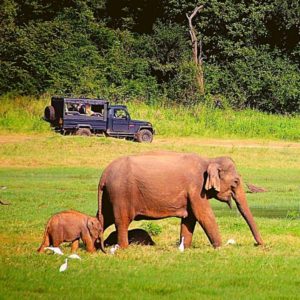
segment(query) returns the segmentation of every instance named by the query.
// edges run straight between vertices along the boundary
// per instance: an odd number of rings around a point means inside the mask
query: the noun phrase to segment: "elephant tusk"
[[[230,199],[226,202],[230,209],[232,209],[232,200]]]

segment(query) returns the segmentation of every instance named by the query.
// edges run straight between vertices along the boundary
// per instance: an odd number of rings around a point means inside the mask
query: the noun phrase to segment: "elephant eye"
[[[233,182],[232,187],[235,188],[239,185],[239,178],[235,178]]]
[[[240,182],[238,178],[235,178],[232,183],[231,186],[232,188],[236,188],[239,184],[239,182]]]

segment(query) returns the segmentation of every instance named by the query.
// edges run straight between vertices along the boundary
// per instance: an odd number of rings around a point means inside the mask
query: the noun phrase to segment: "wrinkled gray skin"
[[[104,230],[109,226],[114,223],[116,227],[118,236],[118,244],[123,248],[128,247],[128,226],[134,220],[141,220],[158,219],[170,217],[181,217],[181,227],[180,238],[184,237],[184,247],[190,247],[196,220],[200,224],[213,247],[222,246],[221,237],[209,199],[214,198],[231,206],[231,197],[235,200],[238,209],[248,225],[257,243],[261,246],[263,242],[246,200],[242,179],[238,173],[232,160],[228,157],[204,158],[194,154],[167,152],[151,152],[139,155],[123,157],[112,162],[104,171],[100,180],[98,190],[98,217],[104,226]]]

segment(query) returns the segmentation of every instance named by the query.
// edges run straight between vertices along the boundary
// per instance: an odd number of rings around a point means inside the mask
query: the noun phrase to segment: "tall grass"
[[[300,116],[290,116],[272,115],[252,110],[235,111],[228,108],[223,110],[210,108],[204,105],[199,105],[192,107],[177,106],[169,107],[160,104],[148,105],[138,102],[127,103],[132,119],[143,119],[152,122],[157,134],[163,136],[189,136],[223,138],[258,138],[292,140],[300,141]],[[42,98],[38,100],[30,97],[17,97],[13,98],[3,97],[0,100],[0,132],[7,132],[30,133],[28,132],[44,133],[49,131],[49,125],[41,119],[45,106],[51,102],[49,97]]]
[[[248,109],[241,111],[235,111],[228,108],[223,110],[210,108],[203,105],[196,106],[187,108],[183,106],[167,107],[157,105],[153,106],[149,106],[139,103],[129,103],[128,106],[131,113],[134,118],[150,120],[154,125],[158,134],[165,136],[194,136],[205,137],[228,138],[261,138],[274,139],[293,140],[297,141],[300,140],[300,116],[292,116],[273,115]]]
[[[45,106],[50,102],[49,98],[45,98],[37,99],[30,97],[0,97],[0,132],[9,132],[26,133],[30,132],[41,133],[49,131],[49,125],[40,118],[42,118]]]

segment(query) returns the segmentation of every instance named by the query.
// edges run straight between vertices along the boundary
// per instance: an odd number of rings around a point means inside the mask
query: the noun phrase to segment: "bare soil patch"
[[[208,146],[219,147],[217,146],[226,147],[232,147],[255,148],[300,148],[300,143],[295,142],[283,141],[278,141],[256,140],[252,140],[244,139],[246,140],[238,139],[219,139],[205,138],[185,137],[173,138],[175,137],[170,138],[166,137],[167,138],[157,137],[154,141],[155,145],[156,143],[165,144],[176,143],[176,145],[189,145]]]
[[[233,147],[256,148],[300,148],[300,142],[280,141],[257,140],[241,139],[221,139],[190,137],[162,137],[158,136],[153,139],[153,144],[157,145],[160,144],[164,145],[165,144],[187,145],[188,144],[192,145],[205,146],[212,146],[219,147],[217,146],[228,147]],[[0,144],[18,143],[22,143],[28,141],[36,139],[41,139],[54,135],[42,134],[35,135],[25,134],[0,134]]]

